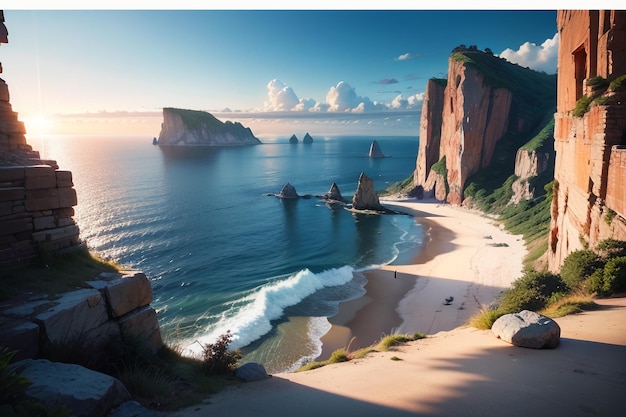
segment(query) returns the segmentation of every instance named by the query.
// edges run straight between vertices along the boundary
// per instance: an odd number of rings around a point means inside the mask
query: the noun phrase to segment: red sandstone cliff
[[[565,258],[572,251],[594,246],[600,241],[608,237],[626,241],[626,108],[623,104],[626,100],[626,11],[559,11],[557,17],[557,28],[560,34],[558,65],[559,72],[557,110],[555,117],[555,180],[558,186],[553,196],[551,228],[548,256],[549,268],[557,272]],[[592,101],[587,112],[582,105],[585,100]]]
[[[449,60],[448,76],[446,86],[434,79],[428,82],[422,110],[420,133],[420,142],[414,177],[414,186],[423,188],[426,193],[453,204],[462,204],[464,197],[464,191],[468,178],[491,165],[497,143],[508,133],[527,134],[537,127],[537,116],[520,110],[524,105],[508,85],[518,82],[503,70],[503,79],[499,79],[501,68],[513,73],[522,71],[535,72],[517,67],[514,71],[509,70],[513,65],[489,54],[474,50],[453,53]],[[432,166],[445,158],[445,170],[433,171]],[[513,161],[509,170],[513,173]]]

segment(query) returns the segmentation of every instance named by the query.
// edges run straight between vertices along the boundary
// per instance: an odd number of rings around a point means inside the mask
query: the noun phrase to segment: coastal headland
[[[426,243],[410,264],[388,266],[367,272],[366,294],[359,299],[343,303],[338,314],[330,319],[333,327],[324,338],[324,357],[335,348],[355,348],[379,340],[387,328],[394,328],[401,333],[418,331],[428,334],[428,338],[408,343],[391,351],[368,354],[365,358],[327,366],[306,372],[276,374],[268,380],[232,387],[208,399],[202,404],[168,414],[175,417],[214,415],[244,416],[258,411],[275,416],[300,415],[305,416],[334,415],[385,416],[436,415],[524,416],[533,415],[620,415],[619,403],[626,385],[626,298],[598,300],[601,309],[557,319],[561,332],[561,346],[552,350],[537,350],[514,347],[498,339],[489,330],[478,330],[465,326],[468,318],[495,299],[498,294],[520,276],[525,249],[521,237],[507,234],[488,217],[449,205],[386,200],[382,203],[396,210],[411,211],[424,226]]]

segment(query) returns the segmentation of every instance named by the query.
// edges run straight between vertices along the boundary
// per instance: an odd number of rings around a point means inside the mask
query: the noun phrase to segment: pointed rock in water
[[[277,197],[281,198],[290,199],[295,199],[299,198],[299,196],[296,191],[295,187],[294,187],[289,183],[287,183],[281,190]]]
[[[380,203],[378,196],[374,188],[373,182],[365,173],[361,173],[359,179],[357,189],[352,200],[352,208],[358,210],[373,210],[378,211],[385,210]]]
[[[313,143],[313,139],[307,131],[303,139],[303,143],[308,144]]]
[[[299,141],[296,135],[294,134],[290,137],[289,142],[291,144],[297,144]]]
[[[334,181],[329,190],[326,194],[324,194],[323,198],[327,200],[343,201],[343,198],[337,185]]]
[[[369,152],[369,157],[372,158],[384,158],[384,155],[381,150],[376,140],[374,140],[371,144]]]

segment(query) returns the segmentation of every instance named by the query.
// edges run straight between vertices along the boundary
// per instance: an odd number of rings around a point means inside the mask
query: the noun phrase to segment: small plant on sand
[[[483,309],[478,313],[471,318],[470,317],[469,325],[478,329],[483,330],[489,330],[492,326],[495,321],[504,314],[500,310],[494,309]]]

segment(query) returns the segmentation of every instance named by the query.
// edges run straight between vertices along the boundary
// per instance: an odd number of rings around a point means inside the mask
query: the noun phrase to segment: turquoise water
[[[421,228],[409,215],[358,215],[336,206],[329,206],[316,198],[287,201],[266,195],[277,192],[289,181],[300,194],[324,195],[334,181],[348,200],[356,190],[359,174],[365,171],[379,191],[407,177],[414,170],[418,144],[418,137],[314,137],[314,144],[288,144],[288,137],[262,138],[263,145],[237,148],[169,149],[151,145],[151,138],[50,137],[29,142],[46,158],[57,160],[62,169],[72,170],[79,203],[75,211],[83,239],[94,252],[130,267],[143,270],[152,280],[155,307],[166,341],[198,353],[201,343],[214,341],[228,330],[234,334],[232,347],[242,348],[247,358],[262,361],[270,372],[286,370],[320,354],[320,338],[329,328],[327,317],[334,315],[340,302],[363,295],[364,278],[359,272],[414,253],[422,238]],[[387,159],[372,159],[367,156],[371,140],[376,139]]]

